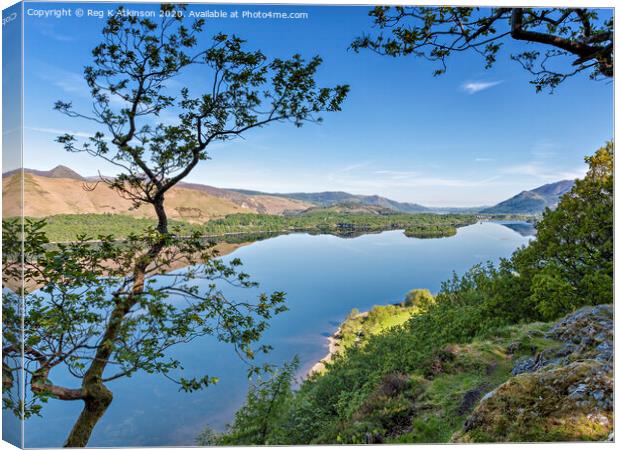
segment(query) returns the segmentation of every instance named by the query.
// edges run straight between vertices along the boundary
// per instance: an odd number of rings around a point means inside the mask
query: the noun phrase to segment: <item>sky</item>
[[[2,85],[2,148],[9,151],[2,151],[2,165],[5,172],[21,167],[21,153],[17,151],[11,151],[11,149],[20,149],[22,134],[21,118],[20,114],[11,114],[10,111],[18,112],[20,108],[22,79],[21,74],[21,21],[17,20],[19,9],[17,4],[2,11],[3,23],[7,24],[3,26],[2,57],[3,70]]]
[[[211,159],[200,164],[186,180],[219,187],[281,192],[345,191],[356,194],[375,194],[430,206],[474,206],[494,204],[527,189],[558,180],[582,177],[586,169],[583,159],[613,137],[613,84],[608,81],[591,81],[585,76],[569,79],[552,94],[536,92],[530,84],[530,75],[508,56],[524,46],[508,41],[495,66],[488,71],[478,54],[465,53],[449,58],[447,74],[434,78],[435,64],[415,57],[391,58],[364,51],[356,53],[348,49],[354,38],[373,28],[367,7],[253,6],[192,5],[189,9],[307,12],[309,18],[296,20],[258,19],[209,19],[199,42],[206,44],[218,32],[234,33],[248,41],[248,48],[259,49],[269,57],[287,57],[299,52],[306,59],[318,54],[324,59],[316,79],[323,85],[350,84],[351,91],[340,112],[325,114],[323,124],[307,124],[299,129],[286,122],[251,131],[244,138],[213,146],[208,152]],[[83,67],[91,62],[91,49],[100,42],[103,19],[88,16],[88,10],[106,10],[119,4],[67,4],[25,3],[25,86],[24,113],[25,167],[46,170],[63,163],[83,175],[117,174],[114,168],[86,155],[67,153],[54,138],[67,131],[84,137],[98,130],[91,122],[66,117],[52,110],[55,100],[69,100],[87,112],[90,104],[88,90],[82,76]],[[194,70],[176,81],[199,93],[204,75]],[[57,17],[44,11],[63,8],[72,9],[72,17]],[[83,8],[84,17],[75,17],[76,8]],[[133,5],[133,9],[148,9],[147,4]]]

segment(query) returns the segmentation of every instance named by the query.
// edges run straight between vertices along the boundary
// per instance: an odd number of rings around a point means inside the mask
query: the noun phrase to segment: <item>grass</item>
[[[339,443],[355,443],[369,430],[384,434],[382,442],[391,443],[434,443],[449,442],[456,433],[462,429],[467,418],[483,396],[511,378],[511,371],[515,361],[520,357],[529,356],[541,350],[558,346],[558,342],[544,338],[544,332],[549,328],[549,324],[536,323],[528,325],[505,327],[497,335],[475,339],[469,344],[449,345],[433,356],[418,370],[401,376],[407,377],[408,384],[406,389],[393,395],[386,395],[373,402],[366,401],[363,407],[351,416],[355,419],[340,425]],[[409,411],[406,425],[399,425],[402,410]],[[372,398],[378,394],[374,393],[367,398]]]
[[[377,335],[390,328],[404,324],[418,309],[414,306],[388,305],[374,307],[366,313],[361,313],[355,309],[353,310],[341,325],[339,335],[339,343],[342,348],[347,348],[357,344],[361,344],[364,340],[373,335]]]

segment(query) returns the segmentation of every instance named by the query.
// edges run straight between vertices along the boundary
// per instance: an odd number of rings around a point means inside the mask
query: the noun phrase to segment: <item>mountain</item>
[[[166,195],[169,217],[194,222],[201,222],[235,213],[292,214],[326,209],[337,212],[361,212],[377,214],[409,213],[518,214],[539,214],[547,207],[555,208],[561,196],[572,188],[574,181],[565,180],[538,187],[530,191],[525,191],[492,207],[453,208],[449,207],[427,207],[416,203],[400,202],[377,195],[358,195],[340,191],[330,191],[314,193],[267,193],[259,191],[236,189],[224,189],[196,183],[181,182]],[[58,214],[100,214],[105,213],[130,215],[136,217],[150,217],[154,214],[145,205],[135,210],[131,207],[131,202],[122,198],[103,183],[98,183],[96,190],[84,190],[84,182],[95,184],[99,177],[84,177],[68,167],[60,165],[47,171],[24,168],[25,215],[35,217],[43,217]],[[4,217],[19,215],[18,204],[8,200],[10,195],[19,196],[20,185],[15,178],[21,171],[11,171],[3,174]]]
[[[96,182],[91,178],[85,178],[63,165],[48,171],[25,169],[23,181],[24,209],[23,214],[32,217],[44,217],[61,214],[121,214],[136,217],[154,217],[153,209],[144,205],[134,210],[130,201],[121,197],[104,183],[99,183],[94,190],[84,189],[85,180],[94,186]],[[198,223],[236,213],[282,214],[291,211],[303,211],[315,205],[301,201],[265,195],[250,196],[199,184],[181,183],[166,194],[167,209],[169,218]],[[20,182],[20,171],[3,173],[3,217],[13,217],[21,214],[19,201],[22,186]]]
[[[326,206],[315,206],[303,211],[291,213],[294,214],[309,214],[325,212],[334,213],[357,214],[366,214],[381,215],[381,216],[398,214],[398,212],[393,209],[375,205],[370,205],[357,202],[344,202]]]
[[[431,209],[421,205],[413,203],[400,202],[376,195],[357,195],[339,191],[331,191],[315,193],[288,193],[284,194],[276,193],[272,193],[266,194],[258,191],[238,190],[234,190],[237,192],[252,195],[267,195],[296,200],[314,204],[321,207],[330,207],[339,204],[359,204],[384,208],[399,212],[412,213],[431,212]]]
[[[574,182],[573,180],[563,180],[558,182],[544,185],[532,190],[527,191],[523,191],[517,195],[492,207],[479,211],[484,214],[538,214],[543,212],[547,207],[552,209],[556,208],[561,196],[572,189]]]
[[[31,174],[43,177],[52,178],[59,178],[72,179],[84,181],[86,179],[71,169],[63,165],[59,165],[48,171],[43,171],[39,170],[24,168],[24,174]],[[3,174],[3,178],[13,175],[19,172],[19,170],[13,170]]]

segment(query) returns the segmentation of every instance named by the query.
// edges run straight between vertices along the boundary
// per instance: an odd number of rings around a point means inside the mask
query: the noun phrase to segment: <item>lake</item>
[[[238,257],[244,262],[244,271],[261,284],[258,290],[231,289],[229,293],[239,298],[254,299],[259,292],[286,291],[289,310],[274,319],[262,342],[275,347],[266,360],[278,365],[299,355],[301,363],[300,377],[327,352],[327,339],[352,309],[367,310],[373,306],[401,301],[410,289],[427,288],[436,294],[442,282],[450,277],[453,271],[460,275],[474,264],[506,257],[531,239],[531,225],[484,222],[458,229],[457,235],[449,238],[427,239],[408,238],[400,231],[391,231],[352,238],[344,238],[328,235],[288,234],[256,242],[238,249],[223,259]],[[114,401],[94,431],[90,446],[169,446],[192,445],[197,434],[207,425],[221,431],[243,402],[247,388],[246,366],[236,356],[231,346],[206,337],[175,348],[172,353],[184,363],[186,377],[209,374],[221,378],[218,384],[196,393],[181,393],[177,386],[162,376],[141,373],[108,384],[114,395]],[[43,407],[42,416],[26,421],[26,447],[61,447],[83,403],[52,400]],[[54,381],[63,382],[57,376]]]

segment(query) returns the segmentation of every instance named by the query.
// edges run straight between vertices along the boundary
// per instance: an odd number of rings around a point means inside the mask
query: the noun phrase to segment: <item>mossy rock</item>
[[[606,440],[613,430],[613,375],[610,366],[597,361],[588,360],[553,369],[523,374],[512,378],[484,397],[478,406],[466,421],[463,430],[453,435],[452,442],[517,442],[590,441]]]

